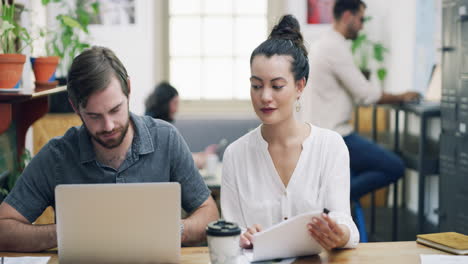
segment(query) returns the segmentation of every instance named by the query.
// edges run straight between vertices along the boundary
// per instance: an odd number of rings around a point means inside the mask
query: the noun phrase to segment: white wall
[[[148,1],[136,0],[136,24],[128,25],[90,25],[91,41],[93,45],[105,46],[113,50],[122,62],[126,68],[130,77],[131,83],[130,110],[138,114],[144,114],[144,101],[156,82],[160,77],[156,75],[157,59],[155,56],[155,51],[160,43],[155,41],[155,11],[156,1]]]

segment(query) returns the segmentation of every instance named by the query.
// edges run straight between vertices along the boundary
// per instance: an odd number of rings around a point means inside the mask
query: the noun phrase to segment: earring
[[[296,108],[296,112],[298,112],[302,109],[301,108],[300,98],[297,99],[295,110]]]

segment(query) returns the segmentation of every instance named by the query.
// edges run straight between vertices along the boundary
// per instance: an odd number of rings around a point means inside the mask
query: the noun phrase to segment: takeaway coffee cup
[[[239,243],[240,235],[241,231],[239,227],[236,223],[228,222],[221,219],[221,220],[216,221],[209,223],[206,229],[207,238],[210,254],[211,264],[220,264],[224,263],[229,264],[236,264],[240,251]]]

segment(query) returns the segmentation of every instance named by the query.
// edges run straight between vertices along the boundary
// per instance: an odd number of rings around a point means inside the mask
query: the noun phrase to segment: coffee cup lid
[[[206,228],[206,233],[207,235],[216,236],[229,236],[238,235],[242,232],[241,231],[239,227],[236,223],[230,222],[228,222],[222,219],[220,219],[220,220],[209,223]]]

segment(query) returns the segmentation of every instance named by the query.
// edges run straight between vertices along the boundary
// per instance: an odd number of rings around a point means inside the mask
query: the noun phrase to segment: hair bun
[[[302,45],[303,41],[303,38],[300,32],[300,26],[297,20],[294,16],[290,15],[287,15],[283,16],[278,24],[274,26],[273,30],[270,34],[269,39],[281,39],[290,40],[298,44]]]

